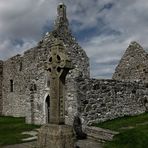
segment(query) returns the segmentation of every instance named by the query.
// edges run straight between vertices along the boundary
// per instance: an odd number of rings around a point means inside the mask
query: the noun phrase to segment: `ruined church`
[[[72,124],[74,115],[75,113],[79,112],[84,125],[85,124],[91,124],[97,122],[101,122],[123,116],[128,115],[135,115],[148,111],[148,54],[138,43],[134,42],[130,44],[115,70],[115,72],[112,79],[96,79],[90,78],[89,59],[84,50],[79,46],[71,32],[66,14],[66,6],[62,3],[60,3],[57,8],[57,16],[53,30],[54,31],[49,32],[38,42],[37,46],[28,50],[22,55],[16,55],[4,61],[0,61],[0,115],[19,117],[25,117],[27,123],[44,124],[49,122],[50,94],[49,95],[50,85],[49,75],[45,69],[45,63],[50,62],[51,45],[55,38],[62,41],[68,55],[71,59],[74,66],[74,69],[70,71],[66,79],[66,87],[65,118],[67,124]],[[56,58],[60,60],[60,56],[58,54]]]

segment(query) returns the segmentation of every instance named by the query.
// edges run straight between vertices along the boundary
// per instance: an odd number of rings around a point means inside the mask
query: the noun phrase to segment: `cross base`
[[[71,126],[67,125],[58,125],[52,124],[49,124],[42,126],[39,131],[38,138],[38,143],[37,141],[38,148],[74,148],[74,137],[73,128]]]

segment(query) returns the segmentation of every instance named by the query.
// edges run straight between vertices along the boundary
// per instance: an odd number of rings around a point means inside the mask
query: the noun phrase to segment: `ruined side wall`
[[[82,113],[81,115],[84,120],[84,124],[90,124],[96,122],[101,122],[119,117],[121,117],[127,115],[134,115],[142,113],[146,111],[146,107],[144,103],[144,101],[148,96],[148,88],[147,84],[134,83],[126,82],[111,80],[104,80],[88,79],[82,80],[84,79],[80,79],[76,81],[78,81],[79,85],[78,91],[79,95],[79,103],[78,101],[79,106],[78,110]]]
[[[21,93],[22,90],[24,90],[24,85],[22,85],[23,79],[21,76],[21,72],[18,73],[20,64],[19,66],[20,60],[21,60],[20,55],[18,55],[10,59],[5,62],[4,61],[3,68],[3,76],[4,74],[3,81],[3,114],[6,115],[11,115],[18,116],[22,114],[23,117],[25,112],[25,104],[22,102],[26,101],[24,99],[23,92]],[[11,84],[10,80],[14,81],[13,82],[13,92],[11,92]],[[21,78],[22,80],[22,81],[20,80]]]
[[[45,48],[40,48],[40,49],[36,47],[25,52],[23,56],[18,55],[9,59],[8,60],[4,62],[4,66],[3,72],[4,76],[3,81],[3,113],[4,115],[17,116],[21,117],[19,116],[27,117],[27,122],[29,123],[33,122],[39,124],[43,122],[44,122],[44,115],[43,102],[45,94],[47,93],[46,88],[47,88],[46,81],[46,73],[44,70],[44,64],[47,59],[47,55],[49,55],[48,50]],[[13,80],[13,92],[11,92],[10,87],[10,80]],[[30,119],[32,115],[33,119]]]
[[[4,62],[4,66],[3,72],[4,70],[3,87],[3,114],[13,116],[21,116],[26,117],[27,123],[31,123],[42,124],[46,122],[46,117],[45,119],[46,113],[45,102],[47,97],[49,93],[49,86],[47,86],[47,73],[44,69],[44,65],[47,60],[49,60],[50,50],[50,45],[52,37],[51,38],[50,34],[39,43],[37,47],[31,49],[26,51],[23,56],[17,55],[11,58]],[[67,77],[66,82],[67,86],[66,87],[66,104],[65,102],[66,110],[66,124],[72,124],[74,114],[77,110],[77,84],[74,80],[75,78],[80,77],[84,78],[89,76],[89,62],[88,58],[82,48],[75,42],[71,43],[72,44],[64,43],[64,45],[66,48],[67,52],[75,66],[75,69],[70,72]],[[13,92],[10,91],[10,80],[13,80]]]
[[[4,101],[3,100],[4,105],[3,114],[5,115],[22,116],[26,116],[27,123],[35,123],[40,124],[45,123],[45,100],[49,93],[50,98],[49,89],[51,89],[47,85],[47,74],[44,69],[44,64],[46,60],[49,60],[50,49],[50,45],[55,38],[59,39],[63,42],[66,49],[67,53],[71,59],[75,67],[68,75],[66,81],[66,100],[65,104],[66,108],[66,124],[72,124],[73,117],[75,112],[77,112],[77,97],[78,99],[77,91],[77,83],[73,80],[76,78],[88,78],[90,74],[89,65],[89,60],[85,52],[78,44],[72,34],[68,26],[68,20],[66,17],[66,9],[65,4],[58,6],[58,14],[56,22],[54,28],[55,28],[52,32],[48,32],[39,43],[37,47],[27,51],[23,56],[16,56],[4,62],[4,85],[3,89]],[[14,84],[14,92],[10,92],[10,80],[13,80]],[[22,70],[20,71],[20,66],[22,62]]]
[[[2,109],[3,107],[2,102],[3,104],[2,99],[2,87],[3,73],[3,61],[0,61],[0,116],[2,113]]]
[[[66,123],[69,124],[73,124],[73,121],[74,115],[77,111],[78,105],[78,101],[79,97],[77,93],[77,88],[78,88],[77,84],[75,80],[77,78],[89,78],[90,74],[88,73],[90,72],[89,67],[89,60],[86,54],[82,48],[76,43],[74,43],[69,47],[70,49],[68,50],[72,52],[69,52],[69,56],[70,56],[74,66],[74,69],[71,71],[69,73],[66,80],[66,88],[67,92],[66,101]]]

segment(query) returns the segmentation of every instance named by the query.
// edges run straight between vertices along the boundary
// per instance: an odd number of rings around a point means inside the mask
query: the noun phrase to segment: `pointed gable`
[[[124,54],[115,70],[115,73],[113,75],[113,79],[119,80],[134,81],[141,80],[148,81],[148,64],[147,66],[148,60],[148,55],[144,49],[143,49],[141,45],[136,42],[131,42]]]

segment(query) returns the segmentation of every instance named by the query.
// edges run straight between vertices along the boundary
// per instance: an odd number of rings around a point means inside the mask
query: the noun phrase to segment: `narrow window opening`
[[[13,80],[10,80],[10,92],[13,92]]]
[[[20,62],[20,66],[19,71],[22,71],[22,62]]]

